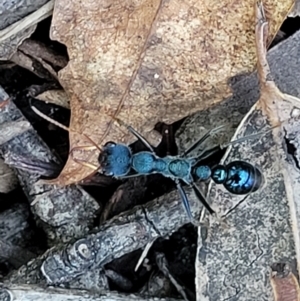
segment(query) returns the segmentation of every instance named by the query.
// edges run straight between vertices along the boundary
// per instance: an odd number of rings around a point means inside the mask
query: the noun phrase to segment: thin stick
[[[37,109],[36,107],[32,106],[31,105],[31,109],[38,115],[42,118],[55,125],[58,127],[59,127],[69,132],[71,132],[71,130],[67,127],[51,118],[46,115]]]
[[[149,242],[148,242],[141,255],[136,266],[134,271],[137,272],[137,271],[142,263],[143,263],[144,260],[147,256],[150,249],[154,242],[155,242],[156,238],[154,239]]]
[[[10,25],[4,29],[0,31],[0,42],[1,42],[15,35],[22,30],[24,30],[38,23],[49,16],[53,15],[52,14],[53,9],[54,5],[54,0],[51,0],[34,12],[20,20]]]

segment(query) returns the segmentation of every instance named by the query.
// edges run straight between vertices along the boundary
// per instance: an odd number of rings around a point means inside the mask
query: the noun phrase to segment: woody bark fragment
[[[166,301],[166,298],[153,298],[149,297],[145,298],[136,294],[125,294],[104,290],[100,292],[95,293],[83,290],[74,289],[50,288],[46,288],[41,286],[31,285],[10,285],[12,286],[0,288],[0,294],[4,299],[2,300],[29,301],[37,300],[52,301],[54,300],[57,301],[121,301],[125,300],[130,301]],[[178,299],[168,298],[167,301],[183,301],[182,299]]]
[[[30,203],[33,204],[31,208],[38,221],[42,221],[42,225],[48,237],[49,244],[52,245],[61,241],[68,241],[72,238],[81,236],[89,231],[93,224],[95,213],[99,206],[93,198],[84,191],[78,187],[59,188],[52,186],[39,184],[40,175],[36,169],[29,172],[22,167],[14,166],[22,187]],[[7,101],[9,97],[0,85],[0,99],[4,101],[0,105],[0,128],[4,128],[0,135],[1,139],[0,149],[2,157],[5,157],[7,162],[15,162],[17,157],[22,158],[19,160],[20,165],[24,165],[23,161],[29,158],[29,162],[59,163],[58,159],[53,155],[49,149],[37,134],[11,100]]]
[[[14,283],[38,283],[37,281],[45,282],[45,279],[50,284],[66,283],[81,275],[84,275],[87,271],[95,269],[101,269],[103,265],[123,255],[143,247],[150,241],[158,237],[163,237],[172,233],[190,221],[183,209],[177,190],[142,206],[137,206],[132,211],[126,212],[104,223],[99,229],[95,229],[92,234],[86,236],[73,243],[60,245],[48,251],[43,255],[23,267],[9,277],[8,281]],[[187,194],[192,206],[194,215],[198,217],[201,209],[200,202],[196,199],[190,188],[186,190]],[[43,276],[40,273],[42,270]]]

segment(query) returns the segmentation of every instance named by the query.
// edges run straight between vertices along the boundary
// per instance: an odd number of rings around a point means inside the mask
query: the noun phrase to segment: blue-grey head
[[[126,175],[130,172],[132,155],[130,148],[126,145],[122,144],[117,144],[113,142],[107,142],[103,148],[103,150],[98,157],[98,161],[101,167],[101,171],[104,175],[118,177]]]

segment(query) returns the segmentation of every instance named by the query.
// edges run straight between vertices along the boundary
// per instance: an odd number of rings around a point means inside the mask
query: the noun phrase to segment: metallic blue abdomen
[[[225,166],[219,165],[212,169],[212,179],[218,184],[223,183],[224,187],[230,192],[234,194],[245,194],[257,191],[260,187],[264,181],[262,173],[257,168],[250,164],[244,161],[234,161]]]

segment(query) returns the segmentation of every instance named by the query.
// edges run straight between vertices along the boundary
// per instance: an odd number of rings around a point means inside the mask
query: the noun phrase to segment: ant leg
[[[194,158],[195,160],[196,161],[192,164],[195,165],[199,163],[199,161],[204,160],[207,158],[220,151],[224,148],[226,148],[221,146],[223,145],[219,145],[217,146],[216,146],[212,148],[207,150],[203,150],[198,156]]]
[[[207,150],[203,150],[198,156],[194,158],[195,160],[194,164],[192,165],[195,165],[200,162],[199,161],[203,160],[220,151],[228,147],[228,146],[237,144],[249,139],[254,139],[266,134],[272,131],[272,129],[276,128],[279,125],[276,125],[269,130],[246,136],[227,143],[219,145]]]
[[[198,140],[184,152],[181,156],[184,157],[192,151],[198,146],[200,145],[211,136],[217,133],[222,130],[225,126],[226,125],[222,125],[220,126],[215,128],[209,131],[203,136]]]
[[[127,175],[115,177],[116,179],[120,179],[120,180],[132,178],[140,176],[142,176],[142,174],[140,174],[136,173],[136,174]]]
[[[180,194],[182,201],[183,204],[186,212],[190,221],[193,225],[197,227],[201,226],[201,223],[194,219],[192,215],[189,202],[185,192],[181,184],[178,179],[175,180],[176,186]]]
[[[175,180],[176,186],[180,194],[182,201],[183,204],[187,214],[190,220],[192,221],[193,219],[191,212],[190,205],[188,199],[184,190],[181,184],[178,179]]]
[[[139,140],[153,153],[155,153],[153,148],[147,140],[133,128],[125,123],[119,119],[114,117],[113,119],[119,123],[121,125],[127,128],[127,130],[131,133]]]
[[[153,148],[147,140],[140,134],[130,126],[127,126],[127,129],[147,147],[151,152],[155,154],[155,152]]]
[[[211,208],[202,192],[201,191],[197,186],[195,183],[196,182],[192,182],[191,184],[190,182],[191,187],[192,187],[194,192],[195,192],[197,198],[203,205],[211,215],[215,214],[215,211]]]

